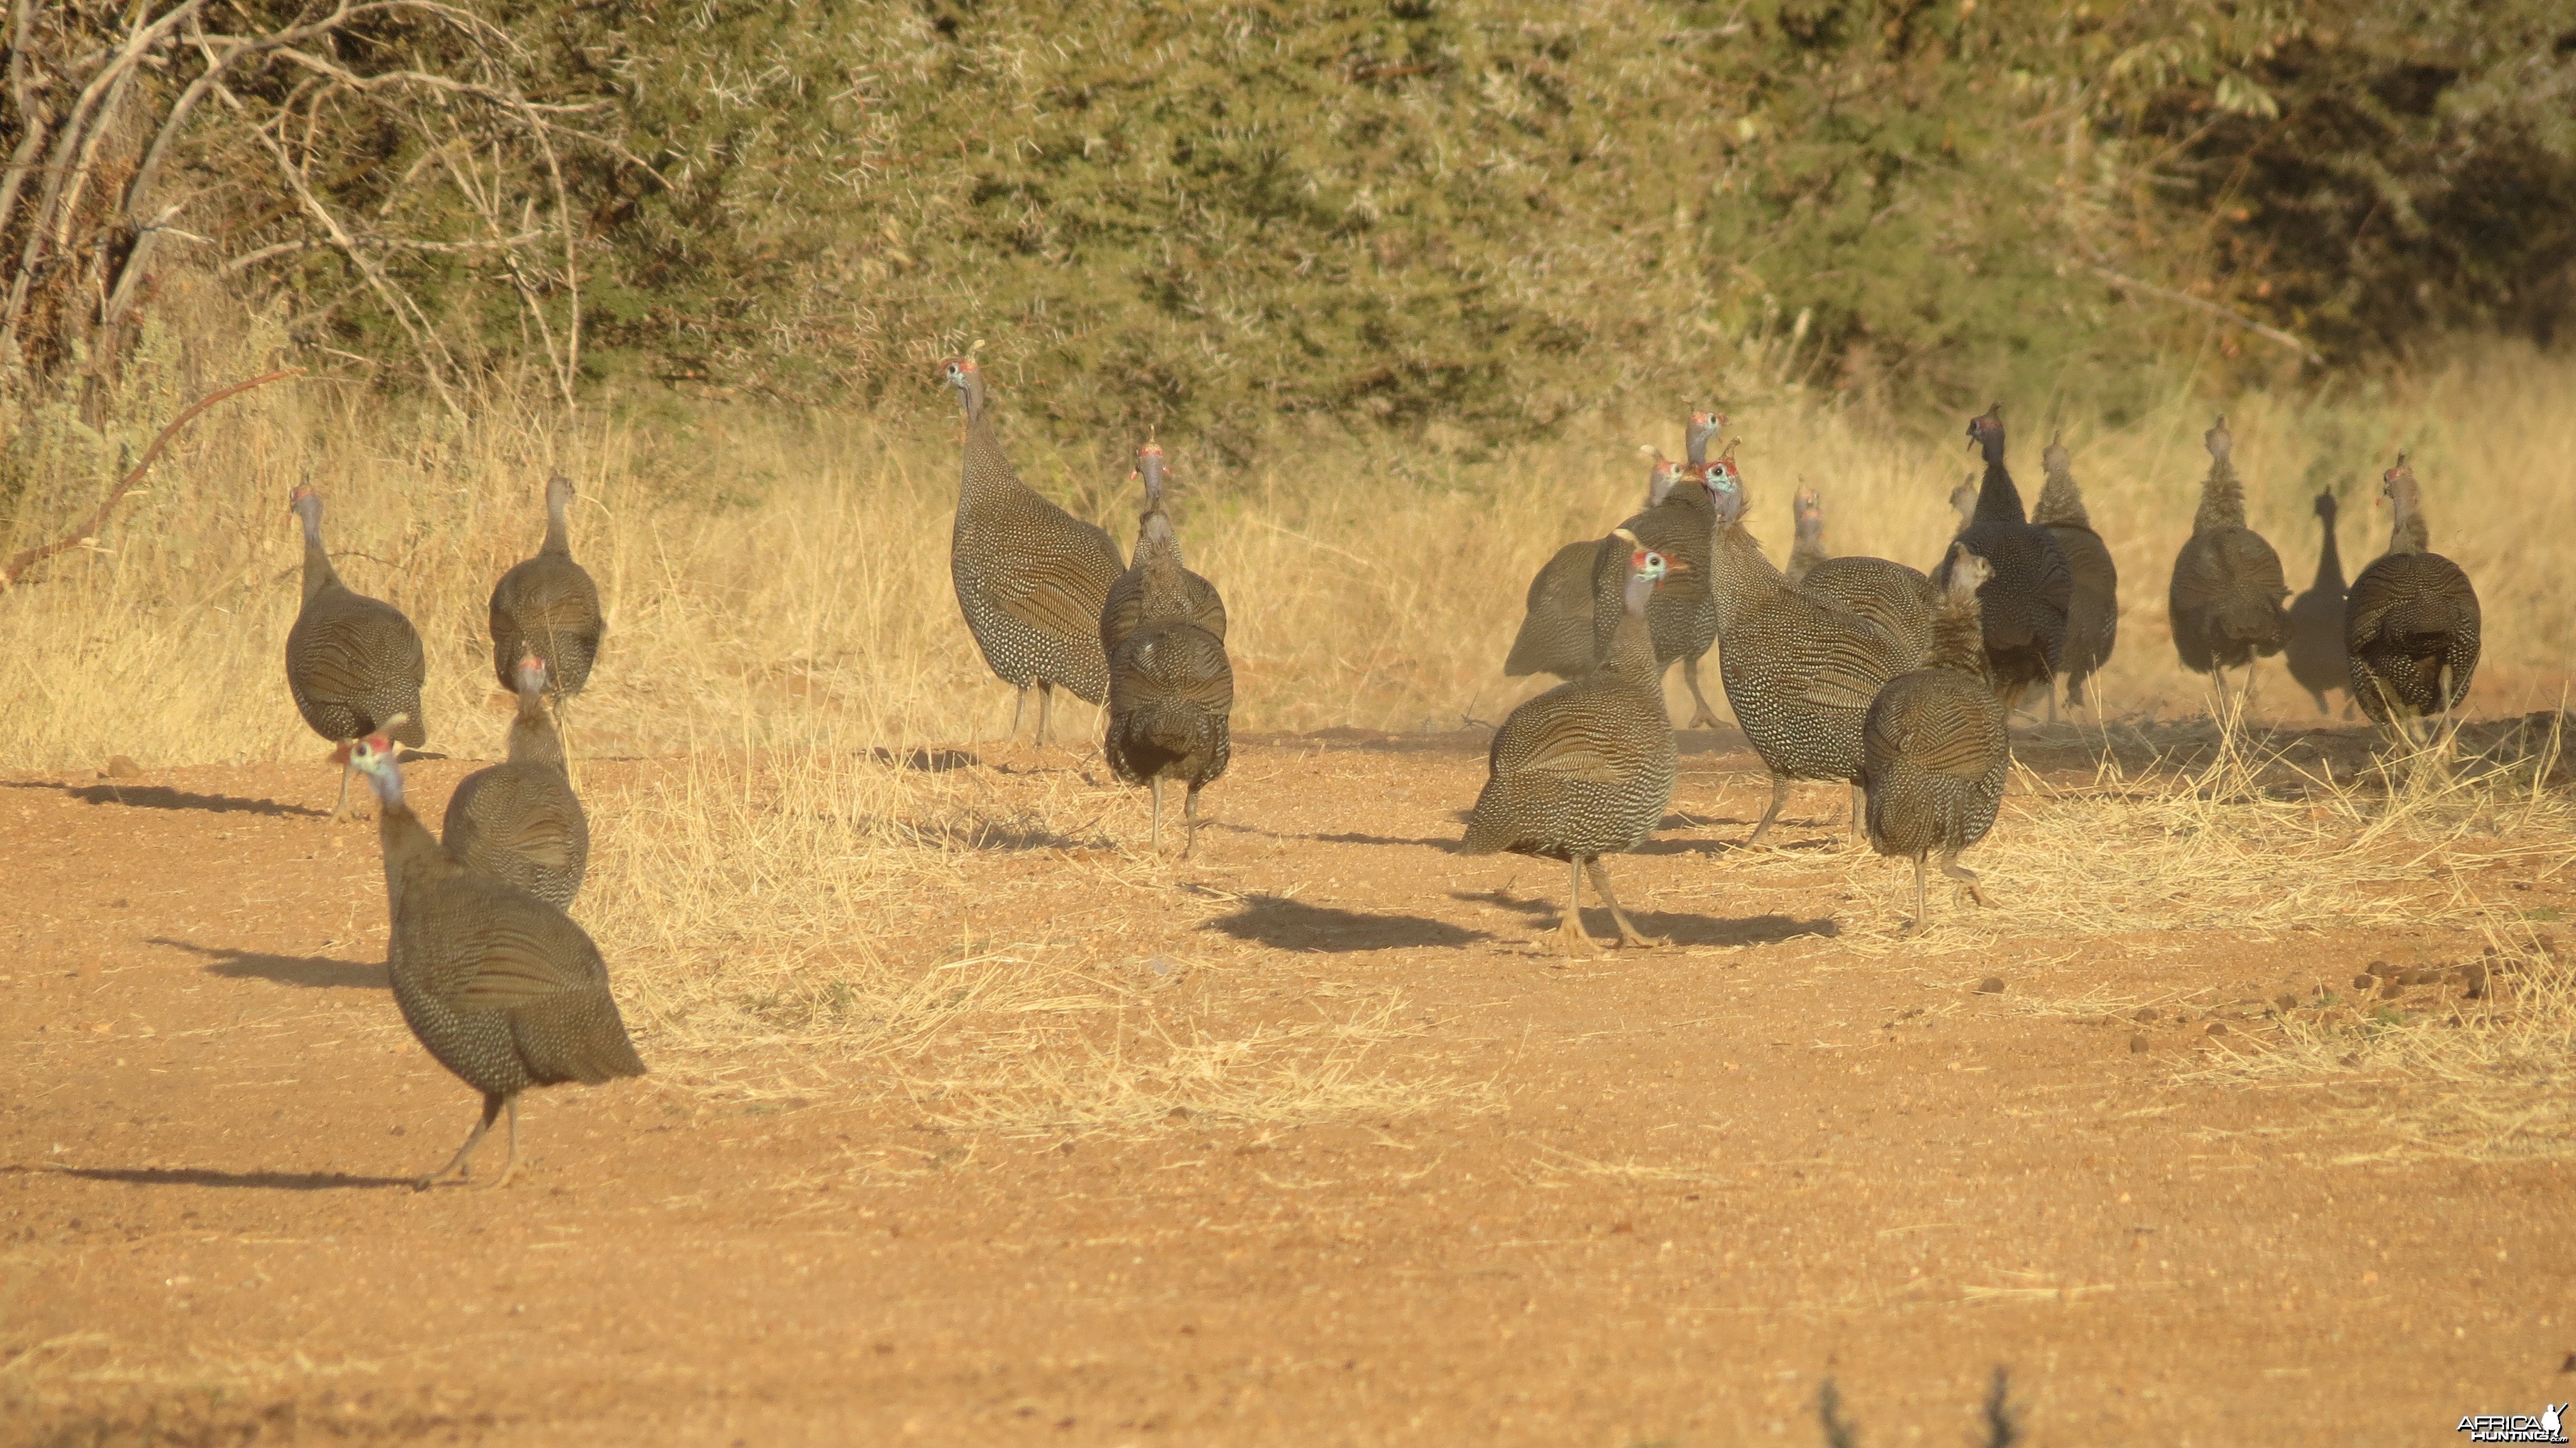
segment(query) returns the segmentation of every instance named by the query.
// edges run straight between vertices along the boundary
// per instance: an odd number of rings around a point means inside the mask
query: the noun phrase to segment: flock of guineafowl
[[[1985,475],[1952,495],[1961,527],[1930,575],[1885,559],[1825,555],[1821,499],[1798,493],[1796,543],[1784,573],[1746,530],[1747,489],[1731,445],[1709,455],[1726,419],[1705,411],[1689,419],[1685,461],[1655,460],[1644,506],[1605,537],[1564,546],[1535,577],[1504,672],[1565,680],[1515,707],[1496,733],[1462,848],[1564,860],[1570,877],[1560,934],[1570,953],[1595,950],[1576,908],[1587,873],[1626,945],[1652,945],[1617,904],[1604,859],[1639,846],[1665,818],[1678,762],[1661,680],[1679,660],[1698,724],[1716,724],[1698,669],[1712,647],[1733,715],[1770,774],[1774,793],[1748,844],[1764,838],[1795,780],[1848,781],[1854,834],[1915,866],[1914,930],[1923,927],[1928,862],[1984,898],[1958,857],[1992,828],[2007,774],[2007,715],[2035,684],[2054,712],[2057,681],[2074,707],[2117,641],[2116,572],[2058,444],[2047,447],[2038,508],[2028,511],[2008,470],[2000,404],[1968,423]],[[397,745],[423,745],[424,645],[401,612],[342,584],[322,543],[322,500],[307,486],[293,494],[305,541],[302,609],[287,639],[287,675],[298,710],[345,762],[334,820],[347,818],[349,777],[363,774],[378,802],[391,922],[389,980],[405,1021],[436,1059],[485,1096],[480,1120],[451,1162],[420,1185],[463,1175],[487,1130],[508,1111],[510,1152],[496,1185],[516,1170],[516,1096],[530,1086],[643,1074],[591,938],[565,913],[583,882],[590,837],[553,715],[587,683],[605,631],[595,586],[568,549],[569,479],[552,478],[544,545],[500,579],[489,608],[495,675],[518,699],[506,760],[461,780],[435,836],[405,804]],[[940,369],[965,404],[964,461],[950,563],[960,610],[992,670],[1021,691],[1013,731],[1034,688],[1042,743],[1057,688],[1105,708],[1104,754],[1119,780],[1151,789],[1157,851],[1166,782],[1185,788],[1183,856],[1195,845],[1199,792],[1226,770],[1233,691],[1222,597],[1187,567],[1163,497],[1164,455],[1149,443],[1137,460],[1145,501],[1133,556],[1020,481],[1000,443],[976,363],[957,357]],[[2211,461],[2192,535],[2175,561],[2169,598],[2173,640],[2186,667],[2215,677],[2281,651],[2322,712],[2338,686],[2381,726],[2403,732],[2463,700],[2479,655],[2479,604],[2461,568],[2430,550],[2416,481],[2402,454],[2382,480],[2395,522],[2389,550],[2345,586],[2329,494],[2316,500],[2325,535],[2315,586],[2291,604],[2278,553],[2250,528],[2223,418],[2204,437]]]

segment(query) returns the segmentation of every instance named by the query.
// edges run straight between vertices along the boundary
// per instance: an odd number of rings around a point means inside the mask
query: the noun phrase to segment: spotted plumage
[[[1984,458],[1984,473],[1973,516],[1956,537],[1993,569],[1980,601],[1990,680],[2008,709],[2032,684],[2052,681],[2060,671],[2074,584],[2064,555],[2051,531],[2029,523],[2021,498],[2005,464],[2006,436],[1998,402],[1968,424],[1968,437]],[[1935,587],[1946,591],[1949,556],[1930,577]]]
[[[2186,669],[2215,676],[2224,690],[2223,669],[2250,668],[2255,659],[2280,653],[2288,641],[2288,622],[2282,603],[2289,595],[2279,557],[2269,542],[2247,527],[2242,484],[2232,462],[2232,436],[2221,416],[2203,438],[2212,460],[2192,533],[2176,557],[2169,592],[2169,619],[2177,654]]]
[[[2287,666],[2294,680],[2311,693],[2320,715],[2330,713],[2327,691],[2349,689],[2349,657],[2345,636],[2347,586],[2337,540],[2338,501],[2331,491],[2320,491],[2312,503],[2321,527],[2320,555],[2311,587],[2292,600],[2287,610],[2289,637],[2285,652]]]
[[[311,487],[298,487],[289,504],[301,521],[304,538],[303,603],[286,641],[285,660],[290,691],[303,718],[316,733],[338,745],[382,731],[398,743],[420,748],[427,740],[421,696],[426,664],[422,640],[410,621],[394,606],[348,589],[337,574],[321,539],[323,501]],[[349,773],[344,769],[332,820],[347,818]]]
[[[1979,591],[1991,571],[1986,562],[1958,544],[1946,570],[1947,589],[1935,622],[1935,644],[1923,667],[1892,678],[1877,694],[1863,724],[1867,831],[1877,853],[1914,861],[1916,906],[1912,930],[1924,926],[1926,857],[1939,855],[1943,874],[1963,881],[1979,904],[1985,903],[1975,874],[1957,865],[1957,855],[1983,838],[1994,824],[2009,765],[2004,706],[1987,679]]]
[[[1595,948],[1578,915],[1580,880],[1588,872],[1627,944],[1658,944],[1637,932],[1616,901],[1602,856],[1634,849],[1658,827],[1673,792],[1677,756],[1659,682],[1664,668],[1655,655],[1649,623],[1650,597],[1672,570],[1660,554],[1633,544],[1619,622],[1599,667],[1524,701],[1505,719],[1489,750],[1489,776],[1474,806],[1461,849],[1469,855],[1508,852],[1568,861],[1572,886],[1559,933],[1571,953]]]
[[[2408,733],[2416,720],[2450,711],[2467,697],[2481,650],[2482,611],[2474,587],[2457,563],[2429,549],[2429,534],[2414,473],[2402,453],[2395,466],[2383,475],[2383,490],[2393,510],[2390,550],[2365,568],[2352,584],[2346,602],[2346,637],[2351,695],[2374,722]]]
[[[1100,623],[1109,588],[1125,568],[1116,546],[1103,529],[1073,517],[1026,486],[1011,467],[988,410],[980,369],[967,357],[945,361],[942,374],[963,398],[966,426],[960,497],[952,538],[952,580],[965,621],[993,672],[1021,692],[1013,723],[1014,733],[1032,687],[1039,695],[1038,739],[1045,742],[1054,690],[1064,688],[1089,703],[1103,703],[1108,690],[1107,661],[1100,642]]]
[[[1721,678],[1735,716],[1772,777],[1773,798],[1747,844],[1764,839],[1796,779],[1840,779],[1857,785],[1862,773],[1862,718],[1885,681],[1919,664],[1922,653],[1848,610],[1790,586],[1743,525],[1748,503],[1739,471],[1711,468],[1717,521],[1711,555]],[[1859,829],[1859,800],[1855,796],[1853,829]]]
[[[2117,567],[2106,545],[2092,527],[2079,485],[2071,474],[2071,459],[2060,441],[2053,439],[2043,453],[2044,485],[2032,512],[2032,524],[2049,530],[2065,559],[2070,579],[2070,598],[2060,668],[2069,707],[2085,702],[2085,683],[2109,661],[2116,646],[2118,617]]]
[[[1194,852],[1200,791],[1223,774],[1229,761],[1233,678],[1223,639],[1224,607],[1212,584],[1187,569],[1171,521],[1159,506],[1159,450],[1147,449],[1149,509],[1143,518],[1135,560],[1112,591],[1121,630],[1113,633],[1112,615],[1104,614],[1101,636],[1108,645],[1108,703],[1103,750],[1114,774],[1123,782],[1151,790],[1152,846],[1159,851],[1163,790],[1167,780],[1186,786],[1184,859]]]
[[[402,777],[388,740],[380,735],[356,742],[349,751],[352,765],[367,776],[377,796],[391,924],[388,967],[393,993],[407,1025],[436,1060],[485,1097],[481,1119],[455,1158],[421,1185],[462,1174],[484,1134],[506,1107],[510,1117],[510,1157],[494,1186],[507,1181],[516,1169],[516,1097],[531,1087],[573,1082],[592,1083],[645,1074],[610,992],[605,963],[588,935],[560,910],[519,888],[467,867],[439,844],[404,802]]]
[[[544,700],[548,679],[544,664],[532,653],[523,657],[515,674],[519,709],[510,731],[506,762],[467,774],[451,795],[442,826],[443,846],[462,863],[529,892],[559,909],[569,909],[583,882],[589,849],[589,823],[567,775],[563,748]]]
[[[550,477],[547,488],[548,526],[538,554],[511,567],[498,582],[490,599],[488,627],[493,643],[494,674],[503,688],[515,690],[519,660],[532,653],[544,663],[550,692],[559,699],[577,695],[587,686],[606,628],[595,582],[570,553],[566,509],[576,493],[572,480],[559,472]]]
[[[1707,476],[1718,468],[1733,468],[1731,458],[1687,466],[1660,500],[1629,518],[1597,545],[1591,575],[1594,658],[1605,657],[1611,637],[1622,624],[1623,596],[1632,551],[1641,546],[1666,558],[1671,576],[1664,586],[1653,591],[1648,610],[1649,635],[1660,670],[1678,659],[1695,708],[1685,728],[1716,727],[1719,722],[1699,682],[1699,664],[1716,637],[1716,618],[1708,580],[1709,534],[1715,520]],[[1690,433],[1694,450],[1705,452],[1707,437],[1723,426],[1724,418],[1704,412],[1691,418]]]
[[[1148,619],[1183,618],[1221,642],[1226,638],[1227,616],[1221,596],[1207,579],[1181,566],[1171,570],[1146,567],[1149,551],[1168,549],[1177,564],[1179,547],[1163,503],[1164,455],[1160,447],[1149,443],[1140,451],[1137,475],[1146,490],[1146,507],[1139,517],[1138,542],[1129,566],[1109,585],[1098,625],[1105,658],[1113,656],[1126,635]],[[1148,591],[1160,589],[1159,595],[1148,598]],[[1159,533],[1155,521],[1163,519]]]
[[[1859,555],[1837,558],[1828,555],[1822,537],[1824,517],[1820,494],[1805,488],[1796,495],[1794,514],[1799,535],[1785,574],[1794,585],[1810,595],[1839,606],[1880,627],[1917,658],[1930,647],[1931,619],[1937,592],[1922,572],[1891,560]]]

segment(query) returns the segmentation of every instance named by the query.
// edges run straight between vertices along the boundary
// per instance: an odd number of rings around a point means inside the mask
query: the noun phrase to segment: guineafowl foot
[[[1661,947],[1670,943],[1667,939],[1645,936],[1634,927],[1615,898],[1606,866],[1597,858],[1586,862],[1585,871],[1591,879],[1597,892],[1609,909],[1625,946],[1640,949]]]
[[[334,824],[357,820],[362,817],[350,806],[350,782],[355,770],[355,765],[344,760],[344,767],[338,797],[328,822]]]
[[[440,1170],[415,1182],[415,1190],[426,1190],[449,1179],[464,1180],[471,1157],[505,1105],[505,1098],[487,1093],[481,1117],[455,1156]],[[512,1154],[515,1159],[515,1102],[508,1102],[512,1109]]]
[[[1200,825],[1197,808],[1198,790],[1193,786],[1185,796],[1184,815],[1184,844],[1181,854],[1183,860],[1189,859],[1194,851],[1196,838]]]
[[[1600,944],[1582,926],[1577,909],[1569,908],[1565,914],[1557,935],[1569,957],[1586,957],[1597,956],[1601,950]]]
[[[1963,883],[1975,904],[1982,908],[1989,907],[1990,903],[1983,894],[1979,884],[1980,877],[1974,872],[1953,861],[1944,861],[1942,870],[1945,875]]]
[[[1786,778],[1775,775],[1772,779],[1773,791],[1772,798],[1757,826],[1745,842],[1745,848],[1750,849],[1759,845],[1775,822],[1784,805],[1792,783]]]
[[[508,1124],[507,1131],[507,1154],[502,1172],[488,1184],[486,1189],[495,1189],[505,1186],[516,1174],[517,1160],[516,1101],[514,1096],[507,1103]]]

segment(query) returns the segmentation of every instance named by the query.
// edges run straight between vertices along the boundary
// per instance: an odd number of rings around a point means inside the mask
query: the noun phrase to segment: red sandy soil
[[[2265,1001],[2346,977],[2367,958],[2450,960],[2476,947],[2443,931],[2039,940],[1989,959],[1852,949],[1884,899],[1849,898],[1837,788],[1793,798],[1786,866],[1750,875],[1735,852],[1765,787],[1726,736],[1690,735],[1676,827],[1613,867],[1625,903],[1673,947],[1570,963],[1545,951],[1562,867],[1448,853],[1484,768],[1476,736],[1399,739],[1348,733],[1247,743],[1216,790],[1201,859],[1144,864],[1138,797],[1100,789],[1118,843],[975,850],[923,905],[918,937],[876,943],[895,962],[1032,922],[1091,940],[1101,959],[1170,953],[1210,1011],[1281,1020],[1330,989],[1400,991],[1412,1025],[1381,1066],[1486,1086],[1403,1112],[1286,1128],[1182,1117],[1127,1135],[976,1131],[888,1089],[755,1101],[695,1087],[684,1056],[643,1081],[529,1097],[522,1176],[504,1191],[410,1188],[463,1138],[475,1099],[410,1040],[384,987],[384,904],[372,825],[325,825],[333,776],[319,765],[0,779],[0,1437],[9,1444],[492,1443],[1815,1443],[1818,1383],[1832,1377],[1865,1445],[1969,1443],[1998,1365],[2032,1444],[2455,1443],[2458,1418],[2576,1398],[2576,1208],[2565,1163],[2399,1150],[2368,1114],[2198,1075],[2212,1018],[2258,1034]],[[1084,767],[1072,752],[1021,749],[996,791]],[[417,765],[413,794],[431,819],[467,763]],[[2151,1024],[2060,1000],[2196,1001]],[[600,764],[585,783],[608,795],[671,764]],[[1151,875],[1157,888],[1104,890],[1088,862]],[[2039,767],[2084,768],[2072,746],[2024,751]]]

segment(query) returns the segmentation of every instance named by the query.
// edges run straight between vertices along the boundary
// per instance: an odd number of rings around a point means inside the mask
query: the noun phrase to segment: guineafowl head
[[[524,696],[543,694],[547,684],[548,672],[545,661],[533,651],[528,651],[516,665],[515,672],[519,691]]]
[[[558,512],[565,508],[577,495],[576,484],[566,475],[558,470],[550,475],[547,485],[547,503],[549,510]]]
[[[2052,436],[2042,454],[2043,472],[2051,479],[2067,476],[2071,470],[2070,455],[2062,442],[2062,434]]]
[[[1140,449],[1137,471],[1144,485],[1149,510],[1159,510],[1162,505],[1163,481],[1165,469],[1163,452],[1157,444],[1149,442]]]
[[[1731,527],[1741,519],[1746,509],[1746,497],[1740,470],[1730,454],[1720,457],[1707,465],[1702,474],[1702,481],[1715,503],[1720,527]]]
[[[1705,465],[1709,442],[1727,425],[1727,417],[1712,410],[1704,410],[1692,414],[1688,421],[1686,433],[1686,459],[1693,466]]]
[[[402,799],[402,780],[396,757],[396,748],[390,737],[391,731],[407,721],[405,716],[398,715],[385,723],[384,731],[349,743],[336,752],[338,758],[351,765],[367,777],[380,802],[389,806],[399,804]]]
[[[1818,492],[1811,488],[1801,488],[1795,494],[1793,500],[1794,517],[1802,533],[1821,526],[1822,518],[1821,500]]]
[[[968,418],[972,420],[980,417],[984,401],[983,386],[978,366],[971,357],[958,356],[945,359],[940,365],[941,379],[960,393]]]
[[[1653,592],[1674,570],[1671,562],[1663,553],[1637,546],[1632,552],[1624,597],[1626,612],[1642,615]]]
[[[1661,505],[1684,477],[1685,465],[1673,461],[1654,450],[1650,470],[1647,503],[1649,507]]]
[[[1973,448],[1981,451],[1989,464],[2001,464],[2005,446],[2005,429],[2000,414],[2001,405],[1998,401],[1991,404],[1986,412],[1971,419],[1967,426],[1967,434]]]
[[[2204,435],[2205,446],[2215,462],[2228,462],[2232,451],[2232,434],[2228,428],[2225,417],[2222,413],[2216,417],[2212,426]]]
[[[1992,565],[1986,558],[1972,551],[1963,543],[1956,543],[1952,548],[1947,579],[1948,596],[1954,602],[1972,597],[1993,575]]]
[[[302,519],[308,529],[318,529],[323,516],[323,503],[319,494],[309,485],[299,485],[290,495],[290,512]]]
[[[1976,476],[1972,473],[1953,489],[1949,499],[1950,505],[1959,516],[1961,526],[1965,527],[1972,521],[1979,494]]]
[[[2331,491],[2321,491],[2314,499],[2314,512],[2329,527],[2333,527],[2340,505]]]

